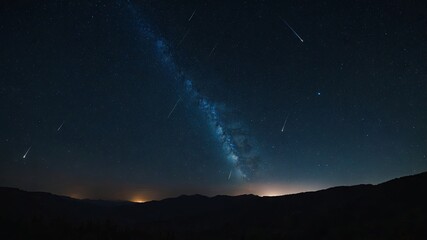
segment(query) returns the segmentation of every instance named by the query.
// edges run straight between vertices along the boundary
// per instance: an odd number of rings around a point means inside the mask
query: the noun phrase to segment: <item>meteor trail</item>
[[[63,121],[62,124],[57,128],[57,132],[58,130],[59,132],[62,127],[64,123]]]
[[[32,146],[31,145],[23,156],[24,160],[25,159]]]
[[[182,43],[190,31],[190,29],[188,29],[181,39],[178,44],[178,46]]]
[[[282,127],[281,132],[284,132],[285,127],[289,116],[289,113],[286,118]]]
[[[281,20],[283,22],[291,29],[294,34],[298,37],[301,42],[305,42],[304,41],[298,34],[287,22],[288,21],[286,21],[279,16],[279,17]]]
[[[228,177],[228,181],[230,179],[232,174],[232,170],[231,169]]]
[[[180,101],[181,100],[181,96],[177,101],[172,109],[168,115],[167,118],[169,118],[173,112]]]
[[[209,57],[212,55],[216,48],[218,44],[217,42],[214,47],[212,49],[208,56]]]
[[[194,15],[197,10],[197,7],[193,12],[192,14],[188,20],[189,23],[192,19]]]

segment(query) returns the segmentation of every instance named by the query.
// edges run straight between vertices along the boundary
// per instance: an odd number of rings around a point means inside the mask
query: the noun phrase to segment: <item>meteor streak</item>
[[[290,29],[291,29],[294,34],[298,37],[301,42],[305,42],[304,41],[298,34],[287,22],[288,21],[286,21],[279,16],[279,17],[283,23],[284,22],[289,28]]]
[[[59,132],[62,127],[64,123],[63,121],[62,124],[57,128],[57,132],[58,130]]]
[[[184,40],[190,31],[190,29],[188,29],[181,39],[178,44],[178,46],[181,45],[181,44]]]
[[[23,156],[24,160],[25,159],[32,146],[31,145]]]
[[[197,7],[193,12],[192,14],[188,20],[189,23],[192,19],[194,15],[197,10]]]
[[[232,170],[230,170],[230,172],[228,176],[228,180],[230,180],[232,174]]]
[[[181,96],[177,101],[172,109],[168,115],[167,118],[169,118],[173,112],[180,101],[181,100]]]
[[[285,127],[289,116],[289,113],[286,118],[282,127],[281,132],[284,132]]]
[[[209,57],[212,55],[216,48],[218,44],[217,42],[214,47],[212,49],[208,56]]]

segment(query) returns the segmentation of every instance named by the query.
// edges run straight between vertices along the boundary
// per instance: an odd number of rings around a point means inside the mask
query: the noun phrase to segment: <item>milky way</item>
[[[221,145],[225,157],[233,166],[233,175],[241,179],[251,180],[255,176],[259,168],[260,160],[255,139],[250,135],[249,131],[238,117],[236,111],[216,103],[201,93],[194,87],[193,82],[177,65],[173,58],[170,47],[165,39],[157,35],[147,23],[143,21],[141,15],[131,3],[126,4],[133,17],[139,32],[147,41],[151,42],[157,57],[167,74],[177,82],[187,96],[185,99],[196,104],[205,117],[215,137]]]

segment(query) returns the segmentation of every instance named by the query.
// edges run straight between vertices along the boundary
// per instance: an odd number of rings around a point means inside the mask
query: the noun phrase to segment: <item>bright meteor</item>
[[[293,33],[298,37],[301,42],[305,42],[304,41],[298,34],[287,22],[288,21],[286,21],[279,16],[279,17],[281,20],[283,22],[288,26],[290,30],[292,30]]]
[[[289,113],[286,118],[282,127],[281,132],[284,132],[285,127],[289,116]]]
[[[25,159],[30,150],[32,146],[30,146],[23,156],[24,160]]]

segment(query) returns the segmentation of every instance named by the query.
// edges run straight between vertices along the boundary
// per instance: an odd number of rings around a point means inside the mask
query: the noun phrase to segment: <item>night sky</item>
[[[251,193],[261,195],[273,195],[320,189],[332,186],[379,182],[427,170],[427,2],[422,0],[358,1],[327,0],[323,1],[153,1],[1,1],[0,14],[0,186],[17,187],[25,190],[50,192],[80,198],[95,198],[140,201],[197,193],[208,195]]]

